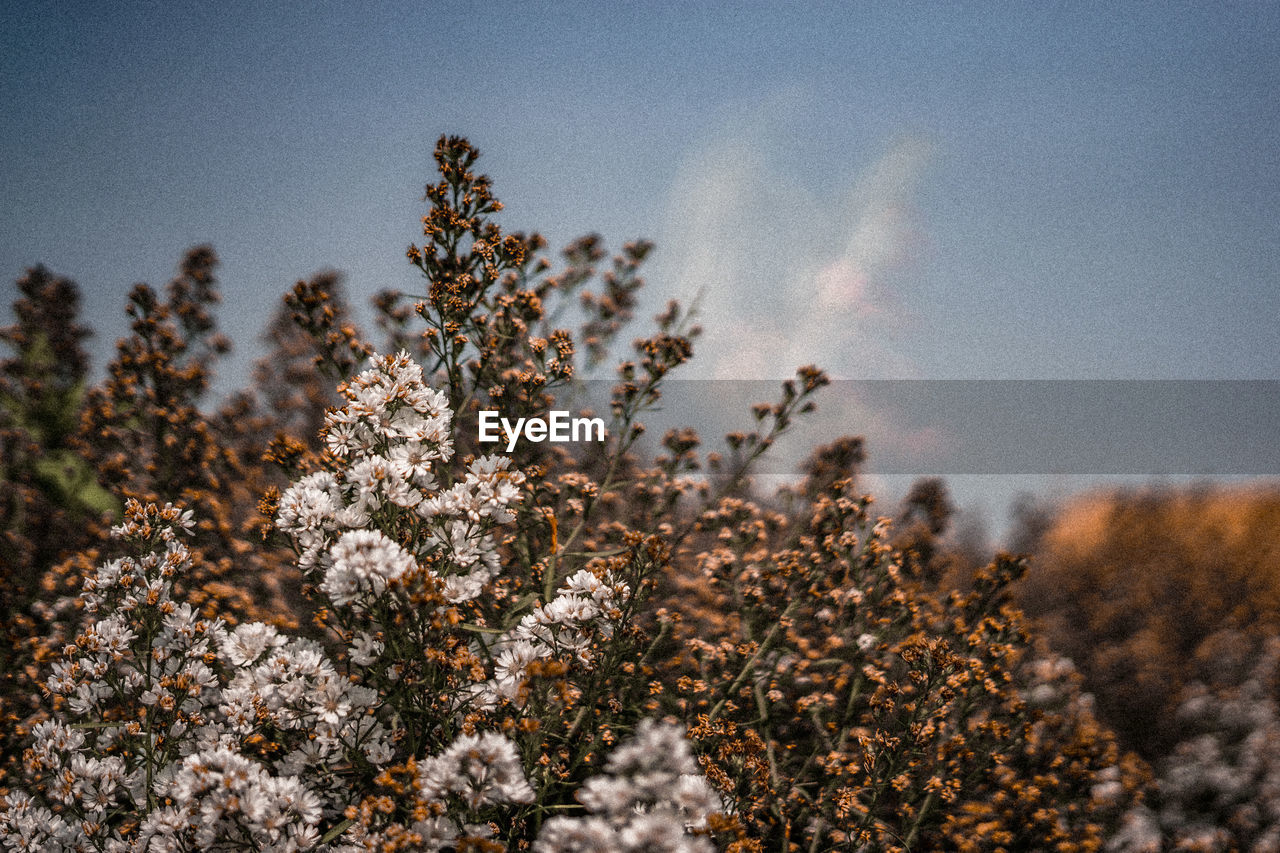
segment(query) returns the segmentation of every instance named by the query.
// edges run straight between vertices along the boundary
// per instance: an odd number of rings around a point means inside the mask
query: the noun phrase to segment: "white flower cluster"
[[[346,404],[326,417],[326,444],[331,453],[345,462],[337,473],[317,472],[301,479],[282,495],[276,526],[293,537],[300,553],[300,566],[324,572],[320,588],[335,603],[359,611],[391,585],[417,572],[419,559],[433,552],[441,555],[450,572],[439,578],[446,602],[458,603],[474,599],[499,570],[497,553],[490,529],[515,517],[508,508],[519,499],[524,474],[509,469],[508,457],[487,456],[471,462],[462,480],[442,489],[435,465],[448,462],[454,453],[450,433],[452,414],[445,395],[424,385],[421,367],[403,352],[394,356],[373,356],[372,366],[343,386]],[[406,510],[425,529],[410,551],[378,531],[379,521]]]
[[[299,732],[296,742],[274,765],[281,774],[306,777],[313,786],[331,777],[330,764],[339,764],[357,754],[377,767],[388,762],[392,756],[388,733],[371,712],[378,704],[378,693],[339,674],[316,642],[301,638],[285,638],[270,626],[252,622],[224,635],[221,640],[222,655],[237,668],[222,693],[218,709],[232,734],[245,739],[266,723],[283,732]]]
[[[397,543],[392,541],[379,531],[359,529],[346,532],[339,537],[329,554],[331,563],[320,588],[335,604],[350,604],[357,601],[361,594],[367,592],[376,598],[384,591],[388,582],[399,580],[416,568],[416,561]]]
[[[174,739],[207,730],[209,709],[216,700],[218,677],[209,664],[223,623],[199,618],[189,604],[173,601],[173,580],[190,566],[190,554],[174,532],[190,526],[190,512],[181,513],[170,505],[160,509],[132,504],[128,522],[114,529],[115,535],[141,537],[150,541],[154,549],[140,558],[126,557],[102,564],[95,574],[85,579],[80,599],[89,620],[61,659],[53,663],[46,686],[51,694],[65,697],[67,711],[76,716],[93,716],[105,721],[92,729],[94,739],[87,746],[105,755],[123,741],[145,737]],[[83,737],[40,737],[36,743],[37,769],[55,773],[74,754],[76,762],[88,760],[77,752],[86,745]],[[149,715],[145,732],[142,721],[111,714],[121,696],[135,697]],[[130,767],[130,777],[115,780],[124,788],[137,790],[139,774],[147,773],[147,762]],[[83,792],[67,789],[61,802],[68,803]]]
[[[709,814],[723,810],[723,804],[700,771],[681,728],[646,719],[641,721],[634,738],[615,749],[606,765],[607,774],[588,778],[576,796],[589,813],[586,817],[554,817],[545,824],[533,849],[538,853],[638,853],[642,851],[664,851],[668,853],[708,853],[715,848],[707,838],[689,832],[705,827]]]
[[[93,848],[79,846],[85,843],[85,834],[83,828],[65,820],[47,808],[37,804],[29,794],[15,790],[7,795],[0,811],[0,844],[6,850],[24,853],[42,853],[46,851],[66,851]]]
[[[1023,664],[1024,676],[1021,691],[1023,698],[1031,705],[1038,708],[1058,708],[1070,703],[1076,704],[1081,712],[1092,713],[1094,701],[1092,695],[1075,689],[1080,680],[1075,664],[1067,657],[1050,653],[1043,653]]]
[[[169,853],[196,849],[261,850],[267,849],[284,853],[314,849],[319,841],[318,825],[322,815],[320,800],[296,776],[270,776],[260,765],[226,748],[217,748],[186,757],[175,774],[160,785],[158,793],[172,804],[151,811],[140,828],[132,849]]]
[[[490,707],[501,699],[519,706],[524,705],[528,666],[538,660],[569,657],[585,672],[594,665],[593,645],[598,639],[612,637],[622,607],[630,597],[631,591],[627,584],[606,572],[603,580],[584,568],[567,579],[550,602],[538,605],[495,643],[491,651],[495,662],[493,678],[476,690],[482,704]]]
[[[131,503],[117,535],[140,541],[144,555],[106,562],[83,585],[84,627],[53,667],[46,687],[62,701],[54,718],[36,726],[26,764],[43,799],[17,789],[0,801],[0,851],[159,853],[163,851],[318,851],[344,853],[389,847],[439,852],[491,837],[504,818],[534,815],[538,797],[525,768],[534,768],[543,791],[553,788],[539,755],[521,755],[520,726],[479,732],[487,711],[526,713],[532,663],[555,660],[575,677],[603,669],[600,651],[618,636],[634,602],[632,586],[610,572],[579,571],[564,581],[550,601],[539,602],[487,645],[471,633],[448,634],[462,609],[412,607],[424,599],[458,604],[478,598],[499,570],[493,527],[511,520],[524,478],[503,456],[477,459],[456,479],[443,466],[452,456],[448,399],[423,385],[421,369],[404,354],[380,358],[345,387],[346,406],[328,416],[325,436],[337,470],[305,476],[282,496],[276,525],[294,538],[303,570],[313,573],[348,645],[342,671],[317,643],[257,622],[230,628],[174,598],[174,583],[192,560],[177,534],[192,527],[190,512]],[[712,844],[697,832],[722,804],[701,774],[680,728],[642,720],[634,739],[614,750],[602,775],[589,779],[577,794],[587,816],[553,818],[543,825],[534,849],[704,853]],[[391,798],[376,795],[401,773],[412,774],[401,812]],[[460,725],[466,733],[426,759],[417,750]],[[424,646],[431,631],[444,631],[455,657]],[[550,704],[564,698],[548,686]]]
[[[335,802],[326,812],[312,783],[326,780],[325,760],[359,744],[371,761],[387,753],[384,736],[364,714],[376,696],[340,677],[313,642],[283,639],[274,628],[259,624],[241,625],[231,632],[219,621],[200,620],[189,605],[173,599],[173,583],[190,565],[190,553],[175,534],[190,525],[190,513],[130,503],[127,521],[113,532],[140,540],[153,548],[143,556],[108,561],[86,580],[80,599],[90,620],[53,667],[46,687],[62,698],[72,719],[56,718],[35,725],[27,765],[58,812],[37,804],[27,792],[11,791],[0,809],[0,850],[56,851],[305,850],[318,849],[320,819],[335,819],[342,808]],[[297,729],[296,748],[268,768],[235,750],[268,722],[280,730]],[[122,814],[138,818],[131,828],[117,818]]]
[[[414,822],[410,829],[422,839],[417,848],[430,853],[452,848],[460,837],[487,838],[493,833],[487,823],[466,820],[464,816],[475,816],[488,807],[531,803],[536,795],[528,782],[515,744],[503,735],[490,732],[476,735],[461,735],[443,752],[419,763],[415,782],[417,811],[427,816]]]
[[[428,802],[442,802],[450,795],[459,796],[468,808],[474,810],[490,804],[531,802],[535,794],[525,778],[515,745],[505,736],[493,732],[479,735],[462,735],[444,752],[421,763],[418,775],[419,791]]]

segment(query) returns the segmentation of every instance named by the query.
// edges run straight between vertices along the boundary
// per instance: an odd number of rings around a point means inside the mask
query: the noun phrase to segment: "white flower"
[[[319,531],[331,527],[332,519],[342,503],[337,481],[328,472],[316,472],[303,478],[289,488],[281,497],[277,518],[277,526],[286,532]]]
[[[328,554],[331,563],[319,588],[336,604],[352,603],[361,593],[381,594],[388,582],[399,579],[416,568],[416,560],[399,545],[377,530],[354,530],[343,533]]]
[[[534,853],[622,853],[623,849],[617,834],[607,821],[597,817],[574,818],[556,817],[549,820],[543,827],[533,848]]]
[[[517,700],[521,685],[525,682],[528,665],[539,659],[549,656],[550,650],[544,645],[531,643],[525,640],[515,640],[501,646],[495,657],[494,677],[491,684],[491,691],[496,696],[513,702]]]
[[[432,461],[440,457],[439,452],[429,444],[419,441],[411,441],[406,444],[394,447],[391,452],[391,460],[405,480],[412,482],[420,488],[428,491],[436,489],[438,485],[432,471]]]
[[[425,760],[419,764],[418,782],[423,798],[429,801],[444,801],[448,794],[458,795],[472,810],[491,804],[532,802],[535,795],[527,781],[514,743],[501,734],[488,732],[478,735],[461,735],[442,754]]]
[[[351,661],[359,666],[368,666],[375,662],[384,649],[384,644],[375,637],[366,632],[361,632],[353,639],[351,647]]]
[[[687,836],[679,823],[672,821],[670,815],[657,813],[636,814],[617,832],[624,851],[663,851],[663,853],[693,853],[697,851],[710,851],[714,849],[706,838]]]
[[[350,417],[346,412],[331,412],[326,416],[325,425],[325,440],[327,448],[335,457],[344,458],[366,447],[363,434],[367,431],[361,429]]]
[[[364,746],[364,752],[367,759],[375,766],[383,766],[390,762],[394,756],[393,752],[385,737],[381,738],[373,738],[366,742]]]
[[[353,506],[366,511],[377,508],[383,499],[404,507],[415,507],[422,499],[422,494],[407,481],[403,467],[380,455],[373,455],[355,462],[345,475],[345,482],[355,488],[355,501]]]
[[[101,652],[117,660],[129,651],[129,645],[136,635],[122,615],[116,614],[99,622],[88,632],[89,643],[85,645],[86,650]]]
[[[587,779],[576,796],[590,814],[581,818],[558,817],[546,822],[533,848],[538,853],[560,853],[582,850],[660,850],[675,853],[710,853],[714,848],[707,838],[689,833],[706,825],[708,815],[725,807],[702,774],[681,728],[647,719],[641,721],[633,738],[615,749],[605,764],[606,773]]]
[[[412,826],[413,832],[422,838],[422,849],[431,853],[453,847],[458,835],[458,825],[452,820],[444,816],[429,818],[415,822]]]
[[[220,652],[233,667],[241,667],[254,663],[266,651],[277,648],[285,643],[286,639],[273,627],[263,623],[256,622],[241,624],[232,631],[218,637]]]

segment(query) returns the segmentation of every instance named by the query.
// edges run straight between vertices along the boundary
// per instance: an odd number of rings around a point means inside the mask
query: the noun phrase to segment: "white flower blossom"
[[[606,762],[604,774],[588,778],[576,796],[589,813],[584,817],[555,816],[544,825],[533,848],[536,853],[568,853],[587,850],[618,851],[663,850],[672,853],[707,853],[714,849],[707,838],[689,832],[706,826],[708,816],[725,808],[719,797],[702,774],[681,728],[647,719],[641,721],[633,738],[615,748]]]
[[[327,556],[330,563],[320,588],[336,604],[352,603],[363,593],[381,594],[388,582],[397,580],[416,568],[416,561],[402,547],[378,530],[355,530],[342,534]]]
[[[527,781],[514,743],[501,734],[488,732],[483,734],[459,736],[444,752],[419,763],[418,789],[425,800],[442,802],[450,795],[458,796],[472,810],[493,804],[532,802],[535,794]]]

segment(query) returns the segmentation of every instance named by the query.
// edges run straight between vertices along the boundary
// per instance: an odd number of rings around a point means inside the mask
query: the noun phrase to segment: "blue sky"
[[[647,315],[669,298],[700,295],[706,333],[691,375],[742,378],[787,376],[798,363],[817,362],[843,378],[1280,379],[1280,141],[1280,4],[428,3],[5,3],[0,21],[0,187],[0,273],[12,281],[37,262],[80,282],[103,350],[124,327],[122,300],[134,281],[166,282],[186,246],[210,241],[223,259],[224,326],[238,344],[224,383],[233,387],[255,353],[254,340],[285,288],[322,268],[341,270],[356,301],[383,287],[416,287],[402,252],[415,235],[434,141],[442,132],[470,136],[505,205],[504,227],[541,230],[555,246],[594,230],[614,246],[638,236],[656,240]]]

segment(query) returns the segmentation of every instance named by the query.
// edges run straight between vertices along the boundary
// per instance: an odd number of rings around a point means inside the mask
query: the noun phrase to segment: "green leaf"
[[[320,844],[326,844],[332,841],[344,833],[347,828],[354,824],[354,820],[347,818],[337,824],[326,833],[321,839]]]

